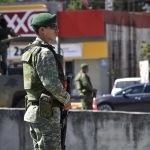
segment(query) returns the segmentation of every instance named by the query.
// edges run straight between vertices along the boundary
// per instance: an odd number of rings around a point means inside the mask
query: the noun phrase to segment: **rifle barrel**
[[[17,37],[13,37],[6,39],[4,39],[0,41],[0,44],[8,43],[8,42],[17,40],[18,39],[23,38],[20,36],[15,36]]]

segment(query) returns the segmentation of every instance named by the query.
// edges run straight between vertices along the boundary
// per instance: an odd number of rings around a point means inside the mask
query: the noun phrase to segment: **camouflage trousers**
[[[81,101],[82,103],[82,109],[87,109],[92,110],[93,109],[92,106],[93,100],[92,96],[88,95],[84,95],[84,99],[83,97]]]
[[[61,150],[61,136],[60,119],[60,113],[57,112],[59,111],[57,110],[53,110],[53,114],[49,119],[41,118],[40,120],[39,118],[37,123],[30,123],[30,134],[33,140],[34,148],[34,150]],[[56,112],[54,111],[58,111]]]

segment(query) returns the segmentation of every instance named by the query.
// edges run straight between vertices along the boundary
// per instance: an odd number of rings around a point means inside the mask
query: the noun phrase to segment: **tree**
[[[144,11],[143,7],[144,7],[146,3],[149,4],[150,4],[150,1],[148,0],[114,0],[113,4],[114,2],[114,10],[121,11]],[[147,11],[147,8],[146,9]]]
[[[11,3],[18,2],[18,0],[0,0],[0,3]]]
[[[94,9],[105,9],[105,0],[93,0],[90,4],[91,8]]]
[[[82,10],[85,9],[83,10],[88,9],[105,9],[105,0],[73,0],[69,2],[68,3],[67,9],[70,10]]]
[[[144,41],[142,41],[141,44],[140,48],[141,46],[141,59],[146,59],[150,61],[150,44],[149,44]]]
[[[80,10],[82,6],[82,1],[81,0],[77,0],[75,1],[71,1],[68,5],[68,10]]]

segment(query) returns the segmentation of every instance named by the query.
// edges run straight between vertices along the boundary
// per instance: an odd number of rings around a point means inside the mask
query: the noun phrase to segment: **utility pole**
[[[60,38],[57,36],[56,40],[57,44],[57,50],[58,54],[61,54],[61,52],[60,48],[61,50],[60,45]]]

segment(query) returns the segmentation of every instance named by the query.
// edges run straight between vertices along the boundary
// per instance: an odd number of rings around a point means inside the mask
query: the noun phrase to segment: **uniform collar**
[[[33,44],[39,42],[41,42],[39,43],[46,45],[44,44],[49,44],[43,41],[43,40],[38,37],[37,37],[33,43]]]
[[[37,37],[33,43],[33,44],[37,43],[41,43],[43,45],[53,47],[51,48],[55,49],[55,47],[49,44],[38,37]]]

